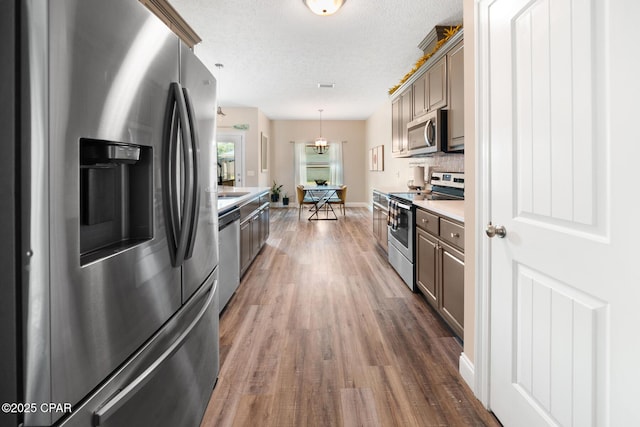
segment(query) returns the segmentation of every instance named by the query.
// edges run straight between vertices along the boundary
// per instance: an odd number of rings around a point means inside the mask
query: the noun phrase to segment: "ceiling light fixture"
[[[220,63],[215,63],[217,64],[214,64],[217,69],[218,67],[218,91],[217,98],[220,96],[221,92],[221,79],[222,69],[224,65]],[[225,117],[227,115],[222,111],[221,106],[217,106],[217,115]]]
[[[314,13],[321,16],[328,16],[333,14],[339,10],[344,4],[347,0],[302,0],[305,5]]]
[[[328,151],[329,147],[327,141],[327,140],[322,137],[322,115],[323,109],[319,109],[320,117],[320,137],[315,140],[315,144],[314,149],[318,154],[324,154]]]

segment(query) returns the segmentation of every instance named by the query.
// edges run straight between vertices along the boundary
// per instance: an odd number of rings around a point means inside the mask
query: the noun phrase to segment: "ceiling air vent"
[[[333,83],[318,83],[318,88],[334,88],[335,86],[335,84]]]

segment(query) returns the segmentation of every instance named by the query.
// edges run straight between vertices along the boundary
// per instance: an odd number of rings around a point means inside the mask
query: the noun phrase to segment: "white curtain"
[[[330,142],[328,151],[326,155],[326,165],[329,166],[330,172],[329,182],[333,185],[340,185],[344,184],[344,174],[342,142]],[[310,144],[307,142],[300,142],[296,141],[294,145],[294,181],[295,185],[301,184],[306,185],[308,180],[307,173],[308,160],[306,154],[306,147]],[[318,165],[317,161],[314,165]]]
[[[295,142],[294,147],[294,183],[296,186],[300,184],[306,185],[307,179],[306,157],[305,152],[306,142]]]
[[[342,142],[335,142],[333,143],[329,143],[329,149],[328,151],[330,159],[330,163],[331,177],[330,181],[332,185],[344,185],[343,172],[343,157]]]

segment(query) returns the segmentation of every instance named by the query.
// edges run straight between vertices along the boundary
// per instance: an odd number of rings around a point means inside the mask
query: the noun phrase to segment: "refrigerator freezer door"
[[[166,101],[170,82],[178,80],[178,38],[140,3],[127,0],[69,0],[49,6],[49,170],[50,229],[51,357],[51,402],[68,402],[75,405],[126,360],[178,310],[181,304],[180,269],[172,267],[167,247],[160,171],[162,135]],[[140,146],[147,157],[148,173],[129,177],[130,165],[106,164],[105,168],[113,167],[118,177],[117,185],[95,186],[96,191],[103,187],[118,192],[120,203],[104,223],[91,225],[88,232],[97,234],[124,212],[117,227],[125,238],[132,230],[136,221],[151,224],[148,239],[115,247],[112,254],[81,262],[82,220],[80,212],[81,184],[80,150],[81,138]],[[148,207],[135,212],[136,219],[127,214],[136,203],[147,203]],[[40,364],[34,354],[34,360],[28,361],[28,375],[39,375],[31,366]],[[48,424],[39,420],[26,420],[28,425]],[[118,182],[130,181],[130,185],[122,189]],[[39,330],[30,330],[28,334],[38,336]]]
[[[215,271],[187,304],[129,361],[112,377],[71,414],[59,427],[84,427],[88,426],[111,427],[135,426],[174,427],[194,427],[200,424],[217,377],[219,367],[218,332],[218,290],[217,271]]]
[[[180,52],[181,80],[190,116],[197,155],[196,165],[198,194],[193,197],[199,201],[197,206],[198,212],[194,212],[194,234],[184,266],[182,300],[186,301],[218,264],[218,250],[217,182],[216,178],[217,170],[213,168],[216,163],[215,131],[216,127],[216,80],[201,62],[185,45],[181,44]]]

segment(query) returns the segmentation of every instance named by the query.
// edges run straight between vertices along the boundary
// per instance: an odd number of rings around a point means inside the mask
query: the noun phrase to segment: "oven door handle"
[[[396,206],[401,209],[408,210],[412,209],[410,205],[408,205],[400,203],[396,203]]]

